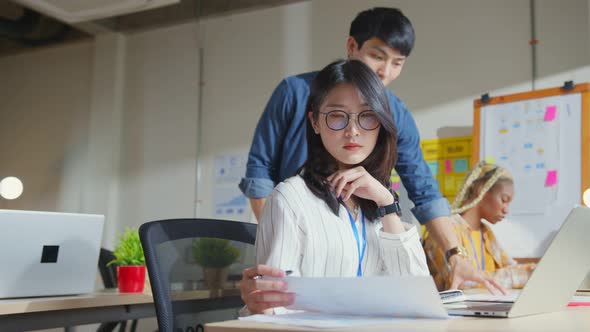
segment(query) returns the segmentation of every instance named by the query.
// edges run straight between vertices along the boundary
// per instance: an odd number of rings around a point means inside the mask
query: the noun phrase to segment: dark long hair
[[[329,92],[338,85],[345,84],[351,84],[357,89],[364,100],[377,116],[380,122],[379,132],[376,144],[373,150],[365,160],[354,166],[362,166],[376,179],[386,187],[390,187],[390,175],[397,159],[397,130],[394,124],[385,88],[376,74],[366,65],[362,62],[357,60],[339,60],[330,64],[320,71],[312,84],[306,109],[307,113],[312,112],[313,120],[318,122],[320,108]],[[319,135],[315,134],[310,119],[306,116],[306,132],[308,156],[301,173],[306,184],[315,195],[326,202],[334,214],[338,215],[339,202],[326,180],[327,177],[338,170],[338,162],[326,149]],[[368,220],[375,220],[377,216],[377,207],[374,201],[357,198],[361,209]]]

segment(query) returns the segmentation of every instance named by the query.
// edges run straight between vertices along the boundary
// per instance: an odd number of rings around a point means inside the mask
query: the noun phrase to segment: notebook
[[[514,317],[558,311],[567,306],[582,281],[590,270],[590,252],[588,247],[590,232],[590,209],[580,206],[572,209],[535,269],[529,280],[514,302],[476,302],[466,301],[444,305],[450,315],[471,316]]]
[[[0,276],[0,298],[33,297],[40,296],[82,294],[92,292],[96,281],[99,255],[103,230],[104,216],[97,215],[30,211],[8,210],[0,210],[0,265],[2,269]]]

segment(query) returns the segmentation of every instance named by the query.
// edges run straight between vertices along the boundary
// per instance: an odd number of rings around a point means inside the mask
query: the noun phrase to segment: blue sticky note
[[[439,162],[437,161],[427,161],[427,163],[433,176],[435,176],[439,174]]]
[[[454,172],[459,173],[467,172],[468,170],[468,160],[466,159],[455,159],[454,162]]]

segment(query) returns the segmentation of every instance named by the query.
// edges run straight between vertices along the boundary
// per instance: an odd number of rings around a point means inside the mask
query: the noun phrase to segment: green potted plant
[[[228,266],[236,262],[240,255],[239,249],[232,245],[229,240],[214,238],[202,238],[193,242],[193,256],[197,264],[201,266],[203,270],[203,278],[206,286],[211,289],[222,288],[228,276]]]
[[[117,264],[117,281],[119,292],[142,292],[144,287],[146,270],[145,263],[145,259],[138,232],[136,228],[126,228],[125,232],[119,236],[118,242],[113,253],[116,258],[107,264],[108,267],[113,264]]]

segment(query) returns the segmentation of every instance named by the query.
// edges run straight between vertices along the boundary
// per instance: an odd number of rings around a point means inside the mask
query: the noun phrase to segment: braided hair
[[[474,207],[483,199],[484,195],[498,183],[501,182],[506,182],[513,183],[513,179],[510,173],[505,169],[499,166],[481,160],[470,172],[466,178],[452,205],[452,214],[460,214]]]

